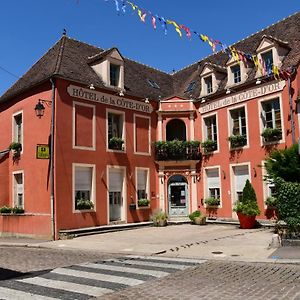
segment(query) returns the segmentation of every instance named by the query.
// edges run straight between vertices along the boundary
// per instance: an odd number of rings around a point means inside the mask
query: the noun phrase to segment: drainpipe
[[[55,83],[53,78],[49,78],[52,86],[52,95],[51,116],[51,129],[50,136],[51,134],[50,145],[50,195],[51,215],[51,231],[52,239],[55,240],[56,231],[55,216],[55,208],[54,187],[54,132],[55,112]]]
[[[291,129],[292,137],[292,143],[294,144],[296,143],[295,132],[295,125],[293,113],[293,107],[292,96],[291,81],[291,77],[288,77],[288,88],[289,98],[290,114]]]

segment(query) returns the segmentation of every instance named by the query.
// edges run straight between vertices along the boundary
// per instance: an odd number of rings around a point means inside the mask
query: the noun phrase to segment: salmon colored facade
[[[65,230],[87,228],[124,223],[134,223],[150,220],[152,213],[159,209],[167,212],[171,220],[186,220],[190,213],[199,209],[213,219],[238,219],[232,209],[235,201],[239,199],[246,180],[250,180],[256,192],[261,214],[258,219],[269,218],[264,204],[267,197],[272,195],[273,186],[263,180],[265,174],[264,161],[272,150],[287,148],[299,140],[300,54],[293,51],[293,44],[299,40],[286,36],[287,42],[269,37],[267,31],[249,38],[258,56],[272,53],[274,62],[280,62],[284,70],[289,62],[288,76],[279,78],[272,74],[261,76],[253,65],[234,61],[223,52],[212,56],[171,75],[123,58],[116,48],[104,50],[71,39],[65,36],[0,99],[0,207],[17,207],[25,209],[22,213],[1,212],[0,217],[0,233],[4,236],[26,236],[58,239]],[[297,14],[274,26],[290,27],[300,18]],[[269,140],[262,135],[267,128],[281,131]],[[22,145],[22,151],[14,151],[8,148],[13,141]],[[206,202],[208,198],[219,199],[219,205],[211,207]],[[37,108],[43,108],[45,112],[39,116]]]

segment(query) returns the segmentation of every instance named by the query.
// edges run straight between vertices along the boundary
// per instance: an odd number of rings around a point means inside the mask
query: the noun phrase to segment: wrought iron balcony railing
[[[175,140],[171,141],[158,141],[154,143],[155,149],[155,159],[158,161],[182,160],[200,160],[201,158],[200,145],[200,141],[184,141]]]

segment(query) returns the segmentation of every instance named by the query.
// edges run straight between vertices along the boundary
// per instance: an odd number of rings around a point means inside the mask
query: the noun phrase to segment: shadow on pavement
[[[269,256],[269,258],[280,259],[300,259],[300,247],[294,246],[285,246],[277,249]]]
[[[8,269],[2,268],[0,268],[0,280],[3,280],[10,279],[26,275],[27,273],[20,272]]]

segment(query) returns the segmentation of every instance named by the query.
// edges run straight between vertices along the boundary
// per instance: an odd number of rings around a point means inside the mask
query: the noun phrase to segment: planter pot
[[[154,226],[161,227],[167,226],[167,220],[154,220],[153,223]]]
[[[206,217],[202,217],[204,216],[200,217],[196,217],[194,220],[194,224],[199,225],[205,225],[206,223]]]
[[[129,209],[132,210],[136,210],[136,204],[134,203],[132,203],[129,205]]]
[[[239,213],[237,213],[240,224],[240,228],[243,229],[253,229],[256,225],[256,216],[249,216]]]

